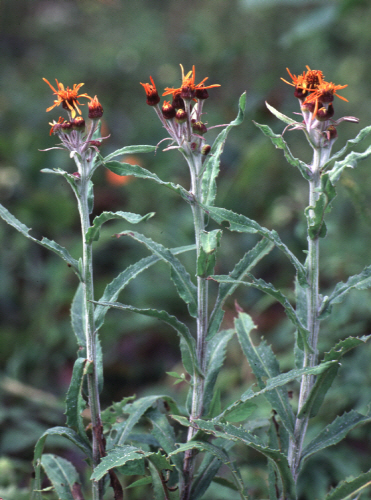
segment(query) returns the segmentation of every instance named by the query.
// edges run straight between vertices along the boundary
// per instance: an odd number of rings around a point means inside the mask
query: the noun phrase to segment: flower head
[[[67,86],[66,90],[63,84],[59,83],[57,79],[56,80],[58,91],[49,83],[49,81],[44,78],[43,79],[50,87],[58,99],[54,101],[54,104],[46,110],[47,112],[57,106],[61,104],[63,108],[71,112],[72,119],[76,116],[76,111],[80,114],[82,113],[77,105],[82,105],[78,102],[78,98],[85,97],[91,100],[91,97],[86,94],[82,94],[78,95],[78,91],[85,83],[74,84],[72,90]]]
[[[309,91],[317,88],[324,80],[324,76],[321,70],[312,70],[306,65],[307,72],[303,71],[303,74],[297,76],[291,74],[290,69],[286,68],[293,82],[291,83],[282,78],[281,79],[286,83],[295,87],[294,95],[298,98],[303,100],[307,96]]]
[[[204,95],[205,90],[210,88],[219,87],[219,84],[205,86],[204,83],[209,77],[204,78],[200,83],[195,85],[195,65],[184,77],[184,69],[182,65],[180,65],[182,72],[182,83],[181,87],[176,89],[172,88],[165,88],[164,96],[172,94],[174,98],[178,93],[182,99],[194,99],[196,91],[201,90]]]
[[[155,106],[160,102],[160,98],[158,93],[154,82],[151,76],[150,75],[151,84],[147,83],[143,84],[144,83],[139,83],[144,87],[147,97],[147,101],[146,99],[147,104],[151,106]]]
[[[315,103],[315,107],[313,113],[313,117],[317,116],[317,112],[319,107],[319,103],[331,103],[334,99],[334,95],[347,102],[349,101],[345,98],[337,94],[337,90],[347,87],[347,85],[336,85],[331,82],[322,81],[315,89],[310,89],[311,94],[306,97],[304,104],[309,103]]]
[[[97,96],[95,96],[88,104],[89,113],[88,116],[91,119],[98,119],[102,117],[103,113],[103,108],[101,104],[99,102]]]

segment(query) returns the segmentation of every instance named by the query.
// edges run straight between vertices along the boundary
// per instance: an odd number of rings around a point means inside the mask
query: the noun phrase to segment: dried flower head
[[[200,83],[195,85],[195,65],[184,77],[184,67],[180,64],[181,69],[182,73],[182,83],[181,87],[176,89],[172,88],[165,88],[164,96],[172,94],[175,97],[176,94],[180,94],[181,99],[193,99],[197,90],[202,90],[202,95],[204,95],[205,90],[210,88],[219,87],[219,84],[205,86],[204,83],[209,77],[204,78]]]
[[[158,93],[154,82],[151,76],[150,75],[151,84],[147,83],[143,84],[144,83],[139,83],[144,87],[147,97],[147,101],[146,99],[147,104],[151,106],[155,106],[160,102],[160,98]]]
[[[50,87],[53,91],[53,93],[57,96],[57,100],[55,100],[53,105],[46,110],[47,112],[53,109],[53,108],[62,104],[62,107],[70,112],[73,119],[76,115],[76,111],[80,114],[82,113],[77,105],[83,105],[78,102],[78,98],[85,97],[91,100],[91,97],[86,94],[87,93],[78,95],[78,91],[85,83],[74,84],[72,90],[67,86],[66,90],[63,84],[59,83],[57,79],[56,80],[58,91],[49,83],[49,81],[44,78],[43,79]]]
[[[88,117],[91,119],[98,119],[102,117],[103,115],[103,108],[98,99],[96,95],[88,104],[89,114],[88,112]]]

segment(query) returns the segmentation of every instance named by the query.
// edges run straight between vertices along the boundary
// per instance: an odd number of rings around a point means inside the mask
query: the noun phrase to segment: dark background
[[[231,131],[222,159],[216,204],[256,219],[261,225],[278,230],[283,240],[302,261],[306,245],[304,211],[307,201],[307,185],[303,178],[253,125],[252,120],[268,124],[279,134],[284,125],[268,113],[265,100],[287,115],[300,111],[292,89],[279,79],[288,78],[286,66],[296,75],[309,67],[322,70],[327,81],[349,86],[340,92],[350,103],[335,98],[335,116],[356,115],[361,123],[340,125],[335,151],[371,121],[370,2],[359,0],[136,0],[130,1],[110,0],[3,0],[0,5],[0,202],[33,230],[32,235],[56,240],[78,258],[80,250],[79,221],[74,198],[63,178],[40,173],[40,168],[76,169],[65,151],[40,152],[55,145],[56,137],[49,137],[49,122],[63,114],[59,107],[46,114],[54,99],[42,76],[54,84],[55,77],[67,86],[84,82],[81,92],[97,95],[104,108],[103,135],[110,135],[102,148],[103,155],[130,144],[156,144],[166,136],[153,110],[146,105],[142,83],[153,77],[159,89],[180,85],[180,62],[187,72],[196,64],[196,84],[205,77],[222,87],[211,90],[205,109],[209,126],[230,122],[236,115],[239,95],[247,91],[246,122]],[[7,500],[27,498],[34,442],[47,427],[64,424],[63,403],[76,353],[76,343],[70,324],[69,307],[77,285],[76,276],[55,255],[25,239],[12,228],[0,222],[1,379],[0,496]],[[103,408],[125,396],[166,393],[185,400],[185,384],[174,386],[166,371],[182,372],[176,335],[168,327],[147,318],[111,311],[101,332],[105,367],[105,389],[102,396]],[[328,237],[321,242],[321,282],[323,293],[370,263],[371,213],[369,204],[371,159],[343,174],[328,222]],[[193,243],[191,209],[172,192],[144,180],[132,179],[120,186],[101,168],[95,175],[95,215],[105,210],[124,210],[143,214],[155,210],[156,218],[134,228],[168,247]],[[343,477],[368,470],[371,458],[369,428],[354,431],[344,443],[328,450],[309,462],[302,483],[302,498],[319,498]],[[354,407],[364,411],[370,399],[370,346],[357,349],[344,360],[338,379],[313,426],[313,435],[337,415]],[[293,332],[280,307],[255,291],[246,288],[235,293],[239,305],[249,312],[279,357],[283,370],[292,368]],[[128,265],[148,254],[137,244],[127,239],[111,240],[111,235],[129,227],[122,223],[108,223],[95,247],[95,297],[100,298],[106,284]],[[177,297],[166,266],[159,264],[132,283],[120,296],[121,303],[164,309],[188,322],[184,305]],[[325,352],[342,337],[370,334],[370,292],[354,292],[323,325],[320,349]],[[253,379],[236,343],[231,343],[225,369],[218,380],[226,404],[249,386]],[[166,179],[189,187],[188,168],[177,151],[165,152],[127,158]],[[275,250],[256,269],[256,274],[293,295],[293,267]],[[237,449],[245,481],[253,497],[266,498],[264,460],[245,449]],[[251,236],[224,232],[216,273],[227,273],[256,240]],[[310,162],[311,151],[299,131],[285,134],[295,156]],[[50,440],[46,451],[57,451],[83,469],[81,459],[64,443]],[[234,307],[232,298],[226,305],[226,327],[232,326]],[[229,491],[219,487],[209,498],[232,498]],[[193,255],[181,257],[194,276]],[[263,401],[258,416],[270,413]],[[211,143],[218,128],[206,135]],[[368,147],[367,139],[357,150]]]

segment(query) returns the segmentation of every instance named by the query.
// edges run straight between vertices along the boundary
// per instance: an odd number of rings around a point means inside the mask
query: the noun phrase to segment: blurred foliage
[[[157,144],[164,133],[152,109],[145,105],[145,95],[139,82],[147,82],[151,74],[159,88],[177,86],[180,80],[179,62],[188,70],[195,64],[198,81],[209,75],[209,82],[222,84],[220,88],[211,90],[205,109],[209,126],[228,122],[235,117],[239,94],[247,90],[247,121],[231,134],[223,155],[217,204],[258,220],[260,224],[277,229],[285,243],[301,258],[306,243],[303,212],[307,198],[305,181],[255,128],[250,120],[269,124],[278,134],[283,127],[265,108],[265,100],[286,114],[299,110],[291,88],[279,79],[287,78],[286,67],[298,75],[308,66],[323,71],[328,81],[349,85],[342,93],[350,102],[335,101],[336,116],[357,115],[361,124],[342,124],[335,150],[371,121],[371,68],[369,62],[371,4],[365,0],[142,0],[131,2],[117,0],[2,0],[0,7],[0,192],[1,202],[37,235],[55,239],[78,257],[80,235],[75,200],[63,179],[39,173],[41,168],[74,168],[64,151],[39,151],[55,145],[55,136],[49,137],[48,122],[59,117],[59,109],[44,113],[54,100],[42,77],[53,83],[55,78],[69,86],[85,81],[82,91],[99,98],[104,107],[103,135],[109,135],[102,149],[104,154],[128,144]],[[33,444],[46,427],[63,424],[63,399],[70,379],[76,348],[70,325],[69,308],[77,284],[74,274],[57,257],[25,240],[11,228],[0,223],[1,378],[0,497],[23,499],[30,480]],[[170,329],[152,320],[112,311],[101,333],[105,365],[104,406],[125,396],[158,392],[182,395],[185,384],[174,385],[164,371],[181,371],[177,338]],[[321,242],[323,291],[370,264],[371,212],[368,202],[371,186],[369,160],[343,176],[328,222],[328,237]],[[115,184],[102,169],[95,175],[95,215],[104,210],[156,211],[156,216],[139,230],[170,247],[192,243],[192,224],[189,207],[169,191],[137,179],[122,185]],[[366,426],[352,433],[346,441],[308,463],[302,484],[302,500],[318,498],[344,476],[369,469],[371,438]],[[353,352],[343,363],[338,381],[318,418],[318,429],[335,415],[353,407],[362,410],[370,402],[370,346]],[[244,289],[235,293],[240,306],[251,313],[259,327],[259,335],[265,335],[280,357],[283,368],[292,366],[292,330],[279,307],[258,292]],[[111,235],[124,229],[120,222],[106,228],[95,250],[95,278],[97,298],[114,275],[146,253],[131,240],[111,240]],[[173,292],[167,269],[159,264],[130,285],[119,300],[143,307],[164,308],[181,317],[187,313]],[[370,333],[370,292],[355,293],[323,324],[321,348],[326,351],[341,337]],[[232,345],[218,384],[227,403],[250,384],[253,378],[236,344]],[[162,153],[161,146],[156,155],[144,155],[132,160],[162,177],[189,186],[188,173],[177,152]],[[276,250],[259,265],[258,275],[278,286],[292,291],[293,269]],[[227,273],[254,241],[253,236],[224,233],[217,274]],[[250,493],[264,498],[266,478],[256,466],[265,463],[259,455],[236,449]],[[295,155],[310,162],[309,147],[297,131],[285,135]],[[219,485],[212,488],[206,498],[232,498]],[[226,326],[230,326],[234,313],[233,300],[227,303]],[[48,448],[61,450],[64,444],[49,442]],[[193,256],[181,256],[192,270]],[[70,457],[76,452],[66,447],[61,453]],[[37,387],[46,397],[31,396]],[[76,454],[77,467],[84,467]],[[209,132],[210,142],[217,132]]]

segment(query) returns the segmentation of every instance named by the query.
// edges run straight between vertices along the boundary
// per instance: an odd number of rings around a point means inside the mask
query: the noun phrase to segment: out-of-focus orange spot
[[[116,174],[110,170],[106,169],[106,179],[109,184],[116,186],[120,186],[125,185],[133,181],[136,177],[129,175],[123,176]],[[133,155],[124,157],[121,161],[123,163],[128,163],[132,165],[137,165],[141,166],[140,158]]]

